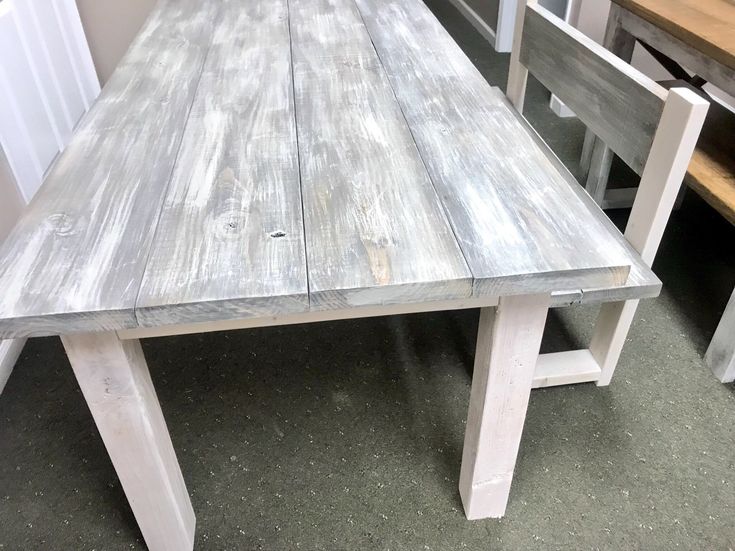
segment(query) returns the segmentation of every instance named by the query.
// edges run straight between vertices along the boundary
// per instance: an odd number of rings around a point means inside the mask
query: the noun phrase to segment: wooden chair
[[[550,91],[555,94],[573,110],[580,120],[632,169],[641,176],[641,182],[624,235],[650,267],[653,261],[701,130],[709,103],[687,88],[673,88],[668,91],[602,47],[537,4],[536,0],[519,0],[508,82],[507,95],[518,111],[522,113],[528,73],[532,74]],[[638,304],[637,300],[603,303],[588,351],[572,351],[542,355],[538,362],[578,362],[580,369],[600,370],[597,386],[604,386],[610,382]]]

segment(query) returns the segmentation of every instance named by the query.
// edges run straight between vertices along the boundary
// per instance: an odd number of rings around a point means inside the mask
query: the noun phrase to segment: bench
[[[665,86],[690,86],[690,82],[700,86],[708,81],[731,95],[735,95],[735,43],[733,29],[735,22],[735,4],[727,0],[710,0],[706,2],[655,0],[613,0],[605,37],[605,47],[626,61],[631,59],[636,40],[678,80],[665,82]],[[735,147],[731,138],[735,128],[734,115],[714,100],[704,131],[690,163],[684,182],[729,221],[735,223]],[[632,205],[637,188],[606,189],[612,156],[601,141],[597,140],[592,132],[587,132],[582,161],[588,191],[603,208],[626,208]],[[727,306],[704,359],[721,382],[735,381],[735,291]],[[696,73],[692,78],[688,71]],[[686,65],[687,71],[678,63]]]
[[[703,91],[682,80],[660,81],[663,88],[670,89],[676,87],[689,89],[711,103],[696,149],[692,156],[683,181],[686,186],[694,191],[727,220],[735,225],[735,139],[735,114],[711,98]],[[728,304],[705,355],[705,360],[720,381],[725,383],[735,381],[735,292]],[[603,208],[630,207],[638,191],[638,187],[607,189],[606,180],[597,187],[597,197]]]
[[[661,285],[649,266],[668,213],[703,119],[707,104],[687,90],[665,91],[537,6],[523,7],[507,97],[484,79],[420,0],[253,0],[241,1],[161,0],[15,230],[0,249],[0,337],[60,335],[71,364],[149,548],[179,550],[193,547],[195,517],[139,340],[166,335],[425,311],[482,308],[460,478],[460,492],[468,518],[500,517],[505,513],[531,387],[587,381],[608,384],[639,299],[657,296]],[[546,80],[545,51],[562,51],[593,71],[588,79],[546,83],[572,106],[574,97],[599,97],[599,130],[609,139],[618,134],[620,119],[630,119],[624,130],[640,142],[610,141],[636,159],[645,175],[628,229],[623,237],[521,116],[526,68]],[[590,349],[538,356],[548,307],[606,301]],[[624,102],[610,103],[603,93],[610,86],[627,94]]]

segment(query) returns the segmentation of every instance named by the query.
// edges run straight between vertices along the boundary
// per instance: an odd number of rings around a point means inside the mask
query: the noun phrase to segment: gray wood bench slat
[[[662,287],[661,281],[644,261],[609,218],[602,213],[592,197],[587,194],[560,159],[553,152],[521,114],[514,109],[514,113],[522,125],[542,150],[550,162],[578,196],[581,202],[592,212],[601,214],[601,222],[628,253],[632,263],[625,284],[618,286],[591,287],[575,290],[558,291],[552,294],[552,306],[558,306],[621,301],[635,299],[651,298],[659,295]],[[504,95],[503,101],[509,101]]]
[[[286,0],[240,2],[225,0],[222,4],[219,24],[212,30],[213,38],[164,205],[137,304],[137,316],[141,326],[149,326],[304,311],[309,308],[290,55],[288,8]]]
[[[353,0],[291,0],[290,7],[296,109],[307,249],[311,309],[326,309],[373,304],[401,303],[469,297],[471,290],[471,276],[455,239]]]
[[[595,288],[625,283],[631,265],[638,256],[624,241],[597,206],[582,200],[576,185],[570,186],[528,131],[500,91],[491,87],[420,0],[356,0],[433,181],[443,201],[475,280],[475,295],[521,294],[552,289],[562,290],[565,285]]]
[[[558,32],[559,22],[545,18],[533,9],[525,10],[524,38],[520,51],[520,61],[541,83],[564,99],[565,103],[584,121],[592,131],[613,149],[627,165],[640,175],[650,152],[654,134],[662,114],[666,93],[650,79],[620,70],[627,65],[625,61],[612,55],[600,56],[594,51],[601,48],[594,41],[575,29],[569,30],[568,34]],[[570,70],[581,76],[576,79],[569,79]]]
[[[97,331],[137,326],[134,306],[160,206],[166,189],[209,42],[210,22],[215,18],[216,4],[189,0],[163,1],[155,9],[99,98],[83,120],[67,150],[63,152],[25,214],[0,249],[0,312],[0,333],[5,337],[58,333],[70,330]]]

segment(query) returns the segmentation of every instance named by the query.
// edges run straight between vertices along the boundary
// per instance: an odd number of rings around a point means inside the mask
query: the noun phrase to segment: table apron
[[[722,64],[670,34],[666,31],[623,8],[619,10],[620,14],[620,24],[623,29],[639,40],[645,42],[665,55],[679,62],[685,67],[731,95],[735,95],[735,69]]]

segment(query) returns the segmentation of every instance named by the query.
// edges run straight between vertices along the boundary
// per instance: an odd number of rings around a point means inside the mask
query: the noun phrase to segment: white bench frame
[[[642,175],[640,185],[624,235],[648,265],[652,264],[702,127],[709,104],[696,94],[686,88],[674,88],[668,92],[664,107]],[[576,350],[540,356],[539,364],[542,368],[546,362],[577,364],[580,371],[597,372],[597,377],[591,376],[598,386],[605,386],[609,384],[617,364],[638,304],[637,300],[603,303],[587,354]],[[519,112],[523,111],[528,71],[520,62],[520,51],[523,34],[524,17],[517,16],[510,66],[507,95]],[[620,59],[568,25],[568,32],[576,37],[578,41],[601,56],[620,66]],[[523,13],[527,6],[537,6],[537,0],[518,0],[519,14]],[[630,66],[622,69],[637,79],[645,79],[655,85],[652,81]]]

